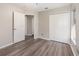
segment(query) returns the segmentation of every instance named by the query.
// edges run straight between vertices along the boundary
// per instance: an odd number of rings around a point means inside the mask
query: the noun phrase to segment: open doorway
[[[34,16],[32,15],[25,15],[25,37],[26,39],[33,38],[34,38]]]

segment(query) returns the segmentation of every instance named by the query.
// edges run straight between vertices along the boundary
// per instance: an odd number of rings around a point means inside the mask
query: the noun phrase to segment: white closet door
[[[25,19],[24,14],[18,12],[14,12],[14,43],[21,41],[25,39]]]
[[[69,43],[70,37],[70,13],[65,13],[61,14],[51,15],[49,17],[49,36],[51,40],[59,41],[60,42]]]

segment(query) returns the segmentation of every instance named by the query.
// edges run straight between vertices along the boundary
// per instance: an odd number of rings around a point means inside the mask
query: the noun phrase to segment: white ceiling
[[[13,5],[24,10],[29,11],[42,11],[47,10],[44,8],[48,8],[48,10],[51,9],[62,7],[70,4],[68,3],[13,3],[15,4],[11,4]]]

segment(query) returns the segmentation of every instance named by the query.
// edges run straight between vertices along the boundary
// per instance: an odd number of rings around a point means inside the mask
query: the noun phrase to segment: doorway
[[[35,34],[35,31],[34,31],[36,29],[35,26],[37,26],[35,25],[36,24],[36,21],[33,20],[36,20],[36,15],[25,15],[25,14],[15,11],[13,12],[13,23],[12,26],[13,26],[13,33],[12,36],[13,36],[13,43],[21,42],[19,42],[26,39],[29,39],[31,38],[34,39],[34,34]],[[35,24],[34,23],[35,23]],[[34,29],[35,28],[35,29]]]
[[[25,19],[26,17],[25,22],[25,35],[26,39],[33,38],[34,38],[34,16],[32,15],[25,15]]]

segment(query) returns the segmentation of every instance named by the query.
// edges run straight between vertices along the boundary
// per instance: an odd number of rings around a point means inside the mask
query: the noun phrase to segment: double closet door
[[[62,13],[64,14],[60,14],[50,15],[49,18],[49,36],[50,40],[59,41],[60,42],[69,43],[70,37],[70,13]]]
[[[16,43],[25,39],[25,15],[19,12],[14,12],[14,40],[13,38],[14,43]]]

